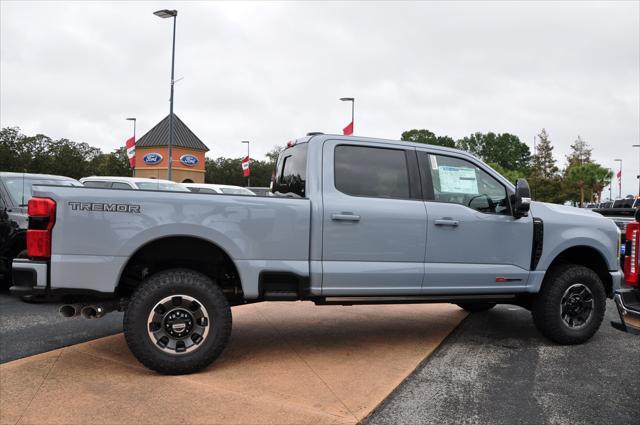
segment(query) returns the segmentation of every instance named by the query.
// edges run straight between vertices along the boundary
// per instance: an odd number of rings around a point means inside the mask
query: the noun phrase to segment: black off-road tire
[[[456,303],[459,307],[470,313],[475,313],[487,311],[491,309],[496,306],[496,303],[484,302],[471,302],[467,303]]]
[[[533,301],[531,312],[535,326],[545,337],[557,343],[565,345],[572,345],[584,343],[592,337],[599,328],[603,320],[606,307],[606,294],[604,286],[598,275],[592,270],[586,267],[572,264],[563,264],[549,271],[544,281],[540,292]],[[579,327],[573,328],[564,321],[561,316],[562,299],[568,289],[577,284],[581,284],[587,287],[591,294],[593,301],[592,311],[584,324]]]
[[[187,269],[170,269],[150,276],[137,288],[131,297],[124,315],[124,332],[127,344],[136,358],[148,368],[163,374],[176,375],[194,373],[207,367],[222,353],[228,341],[232,326],[232,318],[230,306],[221,288],[208,277],[198,272]],[[175,295],[183,295],[193,298],[205,308],[208,315],[208,333],[199,346],[192,351],[181,353],[169,353],[160,348],[153,336],[149,334],[149,315],[160,301]]]

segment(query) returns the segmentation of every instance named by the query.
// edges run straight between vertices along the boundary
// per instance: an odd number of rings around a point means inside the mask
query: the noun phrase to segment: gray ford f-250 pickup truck
[[[531,310],[535,324],[544,335],[561,344],[583,343],[595,333],[604,317],[605,301],[621,284],[618,260],[619,231],[612,221],[590,211],[530,201],[528,185],[520,179],[515,186],[469,153],[447,148],[379,139],[316,134],[292,142],[280,155],[273,178],[271,197],[144,191],[38,186],[29,207],[28,259],[14,261],[14,292],[86,294],[86,304],[62,306],[62,314],[99,317],[113,309],[125,310],[124,331],[129,348],[145,366],[163,373],[177,374],[193,372],[207,366],[223,351],[231,330],[231,306],[261,301],[311,300],[318,305],[450,302],[472,312],[487,310],[497,303],[515,303]]]

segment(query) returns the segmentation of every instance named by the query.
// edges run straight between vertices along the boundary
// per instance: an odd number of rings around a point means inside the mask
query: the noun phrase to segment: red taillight
[[[56,207],[56,203],[52,199],[35,197],[29,200],[28,204],[29,226],[27,232],[27,252],[29,257],[44,258],[49,258],[51,255],[51,232],[55,223]]]
[[[626,225],[625,235],[627,242],[627,249],[625,249],[624,268],[624,277],[625,281],[628,285],[639,286],[639,272],[638,268],[639,266],[640,244],[640,222],[631,222]]]

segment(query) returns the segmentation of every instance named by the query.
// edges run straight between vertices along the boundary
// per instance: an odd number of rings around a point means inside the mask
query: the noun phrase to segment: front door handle
[[[435,225],[440,226],[449,226],[456,227],[459,225],[459,221],[447,218],[442,218],[444,219],[436,219],[435,221]]]
[[[331,219],[335,221],[349,221],[356,222],[360,220],[360,216],[359,215],[355,215],[351,213],[334,213],[332,214],[331,215]]]

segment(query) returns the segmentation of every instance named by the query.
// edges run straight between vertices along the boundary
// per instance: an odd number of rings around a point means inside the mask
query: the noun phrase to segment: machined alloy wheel
[[[148,335],[155,343],[157,348],[165,352],[176,355],[181,355],[196,350],[206,339],[209,332],[210,319],[206,308],[193,297],[186,295],[172,295],[160,300],[151,311],[148,318]]]
[[[567,288],[561,299],[560,314],[563,321],[569,328],[575,329],[584,327],[591,318],[594,308],[594,298],[590,289],[585,285],[581,283],[576,283]]]
[[[127,344],[137,359],[148,368],[166,374],[181,374],[192,373],[206,368],[221,354],[228,341],[232,325],[231,310],[226,296],[213,279],[197,271],[186,269],[169,269],[152,274],[132,293],[124,315],[124,331]]]

